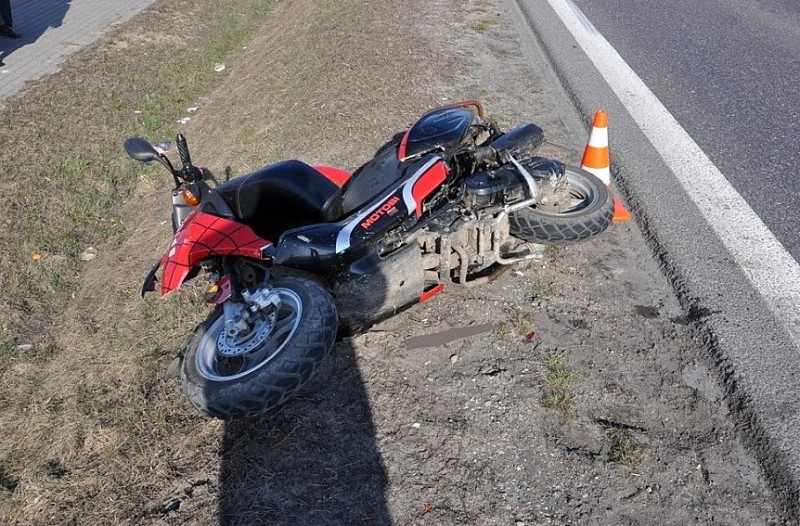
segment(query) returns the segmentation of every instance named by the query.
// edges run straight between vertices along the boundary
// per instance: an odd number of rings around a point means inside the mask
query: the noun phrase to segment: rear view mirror
[[[154,161],[160,161],[160,156],[158,152],[146,139],[139,137],[131,137],[124,142],[124,147],[129,156],[135,160],[147,163]]]

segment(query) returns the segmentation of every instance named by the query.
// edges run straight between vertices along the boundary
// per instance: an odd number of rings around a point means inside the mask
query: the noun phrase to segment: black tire
[[[206,415],[224,419],[237,419],[257,417],[285,402],[308,382],[331,351],[335,341],[338,322],[337,312],[331,297],[325,289],[315,281],[301,277],[286,277],[273,280],[272,289],[280,294],[283,305],[272,321],[264,320],[259,341],[245,340],[232,345],[230,340],[221,335],[224,324],[223,308],[219,307],[199,326],[187,344],[182,371],[183,390],[191,404]],[[220,350],[221,340],[228,351],[229,356],[225,356]],[[240,347],[254,347],[246,351]]]
[[[614,206],[610,193],[601,180],[587,171],[577,167],[566,166],[566,175],[572,198],[572,205],[565,211],[557,212],[532,206],[509,213],[510,230],[511,234],[527,241],[542,244],[570,244],[579,242],[601,233],[610,225],[613,216]]]

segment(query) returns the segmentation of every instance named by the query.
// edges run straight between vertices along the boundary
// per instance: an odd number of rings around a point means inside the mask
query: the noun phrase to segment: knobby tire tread
[[[596,201],[590,204],[584,209],[574,213],[568,213],[562,215],[538,211],[535,207],[524,208],[508,214],[511,234],[526,241],[542,244],[558,244],[563,245],[581,242],[603,232],[612,222],[614,210],[614,204],[608,191],[599,179],[585,171],[568,166],[568,177],[580,177],[591,183],[595,188],[597,195]]]
[[[284,403],[309,381],[332,350],[335,340],[338,322],[336,308],[330,296],[320,284],[305,278],[292,277],[276,280],[275,286],[290,288],[303,298],[303,311],[300,324],[285,346],[271,362],[237,380],[216,382],[203,377],[195,369],[196,350],[204,332],[222,312],[215,311],[198,327],[188,345],[184,360],[182,379],[184,392],[192,405],[206,415],[223,419],[245,419],[257,417]]]

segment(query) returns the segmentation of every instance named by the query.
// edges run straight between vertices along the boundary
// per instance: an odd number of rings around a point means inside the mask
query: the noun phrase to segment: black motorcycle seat
[[[290,229],[317,223],[331,222],[343,217],[342,189],[336,184],[314,168],[300,161],[290,160],[277,163],[258,170],[250,174],[238,177],[217,187],[216,190],[228,204],[238,219],[253,229],[259,236],[276,243],[282,233]]]

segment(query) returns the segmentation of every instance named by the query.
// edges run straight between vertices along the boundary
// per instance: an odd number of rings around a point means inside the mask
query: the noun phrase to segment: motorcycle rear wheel
[[[331,351],[335,341],[338,322],[337,312],[331,296],[321,285],[310,279],[298,277],[274,279],[272,290],[281,297],[281,307],[271,319],[261,321],[254,327],[251,338],[232,343],[222,333],[225,323],[223,309],[219,307],[199,326],[187,344],[182,371],[183,390],[192,405],[206,415],[223,419],[241,419],[257,417],[284,403],[308,382]]]
[[[583,241],[604,231],[611,223],[614,207],[610,193],[601,180],[592,174],[578,167],[566,166],[565,174],[570,187],[571,204],[565,211],[551,211],[540,207],[532,206],[509,213],[510,233],[526,241],[541,244],[570,244]]]

